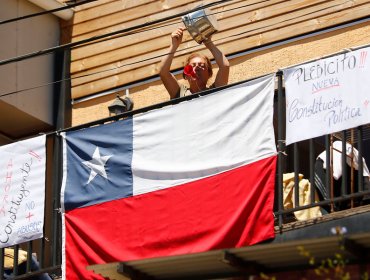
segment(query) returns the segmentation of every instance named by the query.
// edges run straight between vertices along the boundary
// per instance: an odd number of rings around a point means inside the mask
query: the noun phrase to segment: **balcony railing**
[[[370,141],[370,124],[332,134],[315,138],[285,146],[285,99],[282,76],[278,74],[277,105],[277,119],[275,127],[277,126],[277,136],[278,158],[276,192],[277,197],[275,207],[276,225],[280,227],[288,221],[298,220],[293,214],[316,207],[320,209],[319,215],[323,215],[368,204],[370,200],[370,191],[369,174],[364,174],[364,169],[368,172],[366,161],[369,162],[370,151],[368,149]],[[293,207],[286,208],[284,190],[287,192],[283,176],[288,173],[292,173],[294,184],[294,194],[291,199]],[[302,187],[300,187],[300,179],[302,175],[307,179],[309,185],[305,191],[310,195],[302,202]]]

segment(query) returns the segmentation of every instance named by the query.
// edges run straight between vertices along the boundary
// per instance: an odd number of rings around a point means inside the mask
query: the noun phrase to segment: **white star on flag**
[[[106,163],[112,155],[106,156],[101,156],[100,154],[99,147],[96,147],[92,157],[92,160],[82,162],[84,165],[91,169],[90,175],[87,184],[88,184],[97,176],[95,175],[99,175],[107,179],[107,173],[106,175],[105,165]]]

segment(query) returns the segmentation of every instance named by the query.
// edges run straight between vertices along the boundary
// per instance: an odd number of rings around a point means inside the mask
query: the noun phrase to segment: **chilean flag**
[[[201,252],[215,249],[240,247],[257,243],[274,237],[273,203],[274,197],[276,151],[272,118],[273,114],[274,74],[174,105],[139,114],[124,120],[71,132],[63,133],[64,145],[64,171],[62,191],[63,243],[63,279],[103,279],[103,277],[85,269],[88,265]]]

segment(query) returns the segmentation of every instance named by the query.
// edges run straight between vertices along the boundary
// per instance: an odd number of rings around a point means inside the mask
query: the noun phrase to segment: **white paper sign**
[[[286,94],[286,144],[288,145],[292,143],[336,132],[370,123],[370,57],[369,52],[370,48],[364,48],[358,50],[338,55],[284,70],[284,74]]]
[[[40,238],[43,236],[44,213],[45,191],[45,136],[39,136],[34,138],[13,143],[8,145],[0,146],[0,249],[5,247]]]

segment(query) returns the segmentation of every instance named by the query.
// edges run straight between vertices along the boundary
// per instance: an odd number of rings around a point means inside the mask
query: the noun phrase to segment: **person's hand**
[[[208,46],[213,44],[212,38],[212,34],[211,36],[207,38],[207,39],[203,41],[203,43],[207,48]]]
[[[178,48],[182,41],[183,35],[183,31],[186,30],[184,27],[180,27],[175,30],[175,31],[171,33],[172,42],[172,46],[176,49]]]

